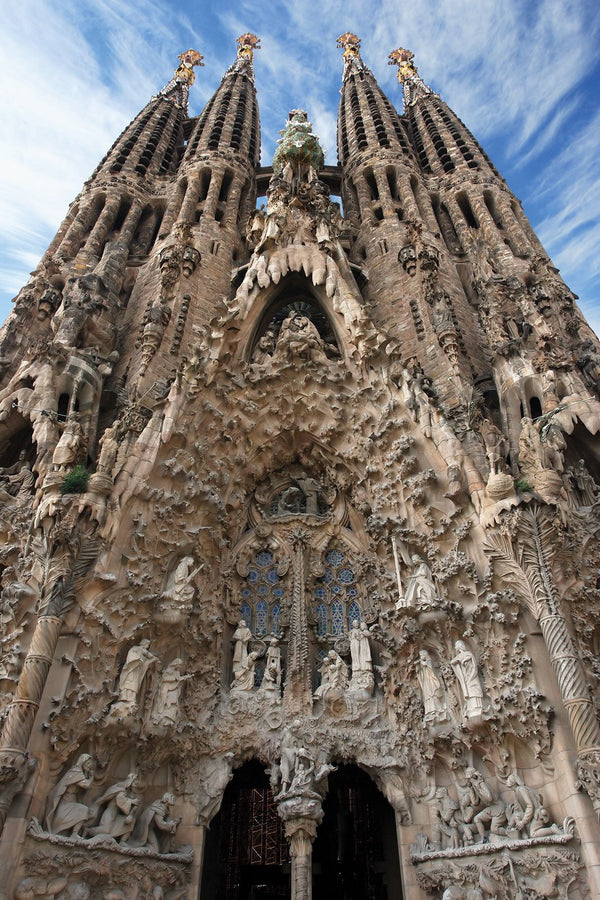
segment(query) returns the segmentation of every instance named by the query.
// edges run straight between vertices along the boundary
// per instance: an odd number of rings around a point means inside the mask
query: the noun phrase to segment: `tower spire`
[[[172,78],[155,97],[171,100],[188,115],[188,107],[189,90],[195,79],[195,74],[193,70],[195,66],[203,66],[203,56],[196,50],[190,49],[178,56],[180,63],[177,67]]]
[[[406,108],[412,105],[420,98],[433,94],[432,90],[423,80],[420,76],[416,67],[413,62],[414,54],[409,50],[400,47],[393,51],[389,55],[389,65],[396,65],[398,68],[398,81],[401,85],[403,89],[404,106]]]
[[[260,39],[254,33],[246,33],[236,38],[237,49],[238,47],[236,59],[226,72],[224,77],[233,74],[244,74],[253,79],[254,75],[254,68],[253,64],[254,58],[254,51],[260,49]]]
[[[343,81],[347,79],[353,71],[365,71],[366,67],[360,55],[360,48],[361,40],[355,33],[347,32],[337,38],[336,45],[343,49],[344,68]]]

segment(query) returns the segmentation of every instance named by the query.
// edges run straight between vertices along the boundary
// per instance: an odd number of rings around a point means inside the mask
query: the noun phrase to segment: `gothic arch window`
[[[329,357],[339,354],[338,342],[331,323],[326,313],[299,278],[266,310],[258,326],[253,343],[251,358],[255,355],[256,349],[272,353],[276,344],[284,322],[294,314],[308,319],[317,332],[324,345],[324,351]]]
[[[316,581],[313,594],[317,633],[320,636],[346,634],[354,620],[361,620],[360,596],[355,572],[348,558],[346,551],[339,547],[334,547],[327,551],[325,558],[325,570],[323,575]]]
[[[273,553],[266,548],[255,553],[248,567],[248,573],[242,583],[240,591],[240,614],[254,635],[260,637],[272,633],[276,635],[281,635],[281,612],[285,594],[284,585],[277,571],[277,567]]]

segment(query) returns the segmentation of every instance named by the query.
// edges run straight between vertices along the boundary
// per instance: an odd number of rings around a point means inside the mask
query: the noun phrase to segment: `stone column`
[[[26,750],[37,713],[62,626],[62,619],[52,615],[39,618],[23,667],[14,698],[8,709],[2,732],[0,744],[0,832],[2,831],[11,802],[16,792],[21,789],[29,771],[25,763],[27,756]]]
[[[312,900],[312,844],[316,835],[317,823],[312,819],[295,819],[285,823],[285,833],[290,843],[291,867],[291,900]]]
[[[312,845],[316,835],[317,828],[323,817],[323,813],[320,796],[311,790],[300,794],[289,796],[279,802],[278,811],[285,824],[285,834],[290,843],[290,853],[292,861],[291,872],[291,900],[312,900]]]
[[[600,729],[589,693],[585,671],[557,598],[557,592],[551,571],[548,533],[553,527],[551,519],[541,511],[523,514],[521,533],[519,537],[525,564],[524,568],[537,603],[536,613],[573,734],[578,757],[576,769],[580,784],[587,792],[600,819]]]

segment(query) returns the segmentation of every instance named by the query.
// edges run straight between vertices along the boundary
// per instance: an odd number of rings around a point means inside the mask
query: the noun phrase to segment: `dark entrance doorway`
[[[249,762],[239,769],[225,791],[221,810],[210,825],[205,848],[201,896],[203,900],[285,900],[290,897],[290,870],[288,845],[264,768],[258,762]]]
[[[329,789],[323,804],[324,814],[313,848],[313,900],[402,900],[402,894],[396,836],[395,818],[392,808],[367,775],[356,766],[341,765],[329,778]]]

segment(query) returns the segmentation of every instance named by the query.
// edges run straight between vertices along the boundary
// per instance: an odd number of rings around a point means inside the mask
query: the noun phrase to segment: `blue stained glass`
[[[278,636],[281,634],[280,627],[280,607],[278,604],[273,607],[271,619],[271,630],[274,634]]]
[[[330,569],[326,569],[325,573],[322,580],[326,583],[330,583],[334,578],[334,576]]]
[[[251,608],[248,603],[243,603],[241,607],[241,618],[245,620],[250,627],[251,619]]]
[[[259,571],[253,568],[250,568],[247,579],[250,583],[254,583],[260,580],[261,575]]]
[[[273,568],[266,571],[264,575],[264,580],[271,584],[275,583],[279,580],[276,569]]]
[[[331,589],[331,592],[337,594],[341,593],[341,589],[339,585],[335,584]]]
[[[332,630],[332,634],[344,634],[344,617],[343,606],[340,601],[334,601],[331,606]]]
[[[328,564],[334,567],[339,567],[343,563],[344,559],[344,555],[341,551],[337,550],[332,550],[327,553],[325,559]]]
[[[272,595],[275,597],[282,597],[284,593],[282,588],[281,587],[277,587],[272,590]]]
[[[267,604],[263,599],[256,604],[256,610],[255,627],[254,631],[256,635],[263,635],[267,633],[267,621],[268,609]]]
[[[268,589],[266,585],[260,584],[257,589],[257,593],[260,595],[265,595],[268,593]]]
[[[342,583],[347,584],[354,582],[354,574],[351,569],[346,568],[341,570],[338,574],[338,578]]]
[[[320,599],[324,597],[325,595],[325,591],[323,587],[317,587],[314,592],[316,597]]]
[[[319,636],[327,634],[327,612],[325,604],[319,604],[317,608],[317,632]]]
[[[255,558],[257,565],[264,567],[271,564],[273,561],[273,554],[269,551],[264,550],[258,553]]]
[[[361,619],[360,610],[357,604],[353,602],[350,605],[348,609],[348,618],[350,627],[354,621],[358,619],[359,623]]]
[[[247,597],[251,596],[251,592],[249,588],[246,587],[242,589],[241,594],[243,597]]]
[[[350,598],[354,598],[358,596],[358,592],[356,588],[349,588],[347,592],[348,597]]]

